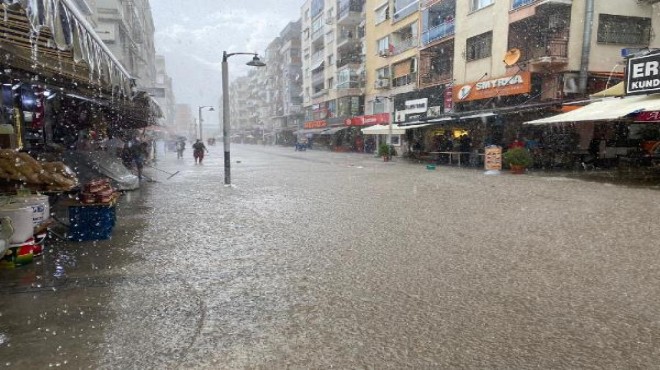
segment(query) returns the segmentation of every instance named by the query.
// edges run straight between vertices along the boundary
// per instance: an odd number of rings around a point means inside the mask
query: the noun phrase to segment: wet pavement
[[[0,367],[15,368],[294,368],[654,368],[660,361],[660,227],[660,193],[656,187],[629,187],[554,176],[486,176],[481,170],[440,167],[435,171],[399,159],[386,163],[369,155],[315,151],[295,152],[290,148],[232,145],[232,187],[223,186],[222,145],[216,145],[201,166],[194,165],[190,154],[178,162],[171,152],[156,165],[162,170],[180,173],[168,180],[168,174],[150,169],[149,174],[156,180],[138,191],[125,194],[118,205],[118,222],[111,241],[74,243],[53,241],[39,261],[19,269],[0,271]]]

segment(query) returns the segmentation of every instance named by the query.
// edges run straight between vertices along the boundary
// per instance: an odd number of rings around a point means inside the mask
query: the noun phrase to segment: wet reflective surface
[[[190,152],[179,162],[171,152],[156,165],[169,172],[182,171],[171,179],[154,169],[148,172],[157,181],[124,196],[118,207],[119,220],[111,241],[53,244],[38,263],[11,271],[0,271],[0,366],[23,368],[285,368],[402,368],[499,368],[652,367],[660,363],[659,287],[660,193],[657,189],[619,186],[558,177],[529,176],[485,176],[481,170],[440,167],[435,171],[399,160],[387,163],[368,155],[312,151],[296,152],[289,148],[232,145],[232,187],[223,187],[222,146],[217,144],[201,165],[195,166]]]

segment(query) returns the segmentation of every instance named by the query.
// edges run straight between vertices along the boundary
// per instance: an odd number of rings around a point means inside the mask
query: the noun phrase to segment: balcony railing
[[[422,44],[425,45],[429,44],[435,41],[455,34],[455,20],[450,20],[452,21],[444,22],[427,30],[422,33]]]
[[[452,72],[446,72],[444,73],[420,73],[420,83],[423,85],[433,85],[443,83],[452,80]]]
[[[391,55],[396,55],[404,52],[412,48],[416,47],[418,43],[416,38],[409,38],[395,44],[391,53]]]
[[[337,60],[336,67],[339,68],[340,68],[349,64],[357,64],[361,63],[361,58],[359,57],[347,57],[349,58],[344,58]]]
[[[349,15],[350,12],[354,12],[361,13],[363,9],[362,1],[358,0],[339,0],[339,11],[337,15],[337,19],[341,19]]]
[[[518,0],[513,0],[512,6],[511,9],[513,10],[536,3],[540,3],[544,4],[546,3],[550,4],[554,2],[556,2],[559,4],[571,4],[571,0]]]
[[[512,6],[512,10],[529,5],[538,1],[540,0],[513,0]]]
[[[313,31],[311,36],[311,40],[314,41],[323,36],[324,32],[324,27],[320,27],[319,29]]]
[[[420,2],[416,1],[412,3],[399,10],[398,10],[394,13],[392,18],[394,23],[395,23],[418,11],[419,7],[419,3]]]
[[[522,48],[522,55],[525,59],[530,60],[546,57],[551,57],[568,58],[568,40],[562,39],[551,39],[540,45],[537,45],[525,47]]]

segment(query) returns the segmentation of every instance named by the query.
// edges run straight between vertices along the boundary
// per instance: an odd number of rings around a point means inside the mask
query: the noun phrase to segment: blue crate
[[[105,240],[110,238],[116,222],[115,206],[88,205],[90,206],[73,206],[69,207],[69,224],[68,239],[76,241],[101,240]]]

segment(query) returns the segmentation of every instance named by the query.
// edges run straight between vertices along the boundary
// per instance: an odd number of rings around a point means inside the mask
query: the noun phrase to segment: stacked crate
[[[80,198],[80,204],[73,205],[69,206],[69,227],[68,238],[71,240],[81,241],[96,240],[105,240],[110,238],[116,221],[116,216],[115,205],[117,197],[117,193],[111,187],[109,181],[95,180],[85,185]]]

